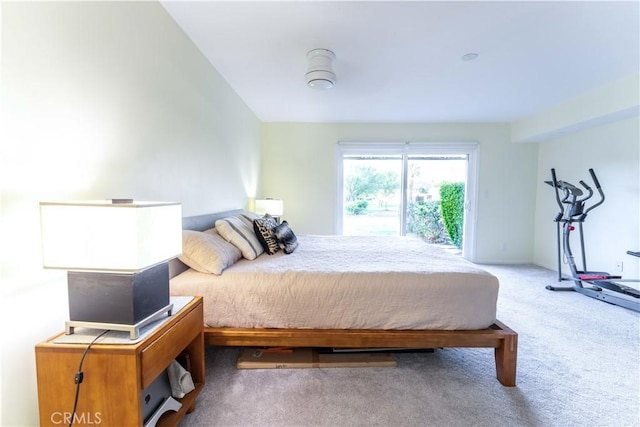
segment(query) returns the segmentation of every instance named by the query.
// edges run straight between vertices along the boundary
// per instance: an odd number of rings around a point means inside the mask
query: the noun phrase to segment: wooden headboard
[[[244,211],[241,209],[237,209],[235,210],[225,211],[216,213],[206,214],[188,217],[183,217],[182,222],[182,226],[183,230],[188,230],[203,231],[214,228],[216,220],[226,217],[236,215]],[[177,257],[169,261],[169,277],[172,278],[185,271],[190,268],[188,266],[181,262]]]

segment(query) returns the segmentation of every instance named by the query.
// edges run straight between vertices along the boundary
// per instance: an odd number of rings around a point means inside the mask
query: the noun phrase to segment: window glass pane
[[[448,225],[443,217],[440,192],[444,184],[459,184],[464,191],[466,182],[468,155],[409,155],[408,160],[406,215],[406,234],[420,236],[431,243],[446,244],[456,243],[461,245],[462,234],[463,216],[458,217],[458,223],[452,224],[450,219]],[[459,208],[462,216],[464,213],[462,204]],[[460,202],[464,204],[464,192]]]
[[[401,190],[402,165],[403,161],[402,155],[343,155],[343,235],[395,235],[400,234],[400,219],[402,195]]]

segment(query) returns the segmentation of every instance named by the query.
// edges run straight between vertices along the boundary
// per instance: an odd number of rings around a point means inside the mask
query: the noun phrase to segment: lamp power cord
[[[77,406],[80,388],[80,386],[84,379],[84,374],[82,370],[83,363],[86,356],[88,352],[94,343],[100,338],[111,330],[105,330],[97,336],[90,342],[85,350],[82,355],[79,365],[78,370],[74,376],[74,383],[76,384],[76,388],[74,400],[74,403],[69,422],[69,427],[72,427],[74,422]]]

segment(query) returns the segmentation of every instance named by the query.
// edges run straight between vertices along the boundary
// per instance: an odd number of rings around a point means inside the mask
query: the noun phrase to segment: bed
[[[505,386],[516,386],[517,333],[496,319],[497,279],[473,264],[438,249],[431,249],[419,240],[389,236],[376,238],[340,236],[316,236],[298,235],[299,247],[291,253],[262,254],[253,260],[241,259],[218,274],[208,274],[189,267],[176,258],[170,262],[171,295],[200,295],[204,296],[205,326],[205,342],[210,345],[227,346],[272,346],[350,348],[424,348],[479,347],[493,348],[497,379]],[[242,209],[183,218],[183,230],[204,231],[214,229],[216,220],[243,214]],[[429,286],[422,285],[428,279]]]

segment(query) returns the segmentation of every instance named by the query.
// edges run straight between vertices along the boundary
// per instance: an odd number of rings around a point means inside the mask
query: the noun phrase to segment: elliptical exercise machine
[[[634,279],[623,280],[621,276],[612,275],[607,272],[587,270],[583,229],[583,225],[588,213],[603,203],[606,198],[593,169],[588,170],[598,192],[600,200],[587,206],[586,202],[591,199],[594,193],[593,189],[582,180],[578,183],[587,191],[586,196],[583,190],[568,182],[557,180],[555,169],[551,169],[552,180],[544,182],[555,188],[556,200],[560,210],[554,221],[556,222],[557,244],[558,281],[573,281],[573,286],[565,287],[547,285],[546,289],[557,291],[575,291],[587,296],[640,312],[640,290],[625,285],[620,282],[640,282],[640,280]],[[570,243],[571,232],[577,228],[573,225],[578,224],[579,238],[583,267],[582,271],[577,269]],[[563,253],[571,274],[570,278],[562,275],[562,257]],[[640,257],[640,252],[626,251],[629,255]]]

